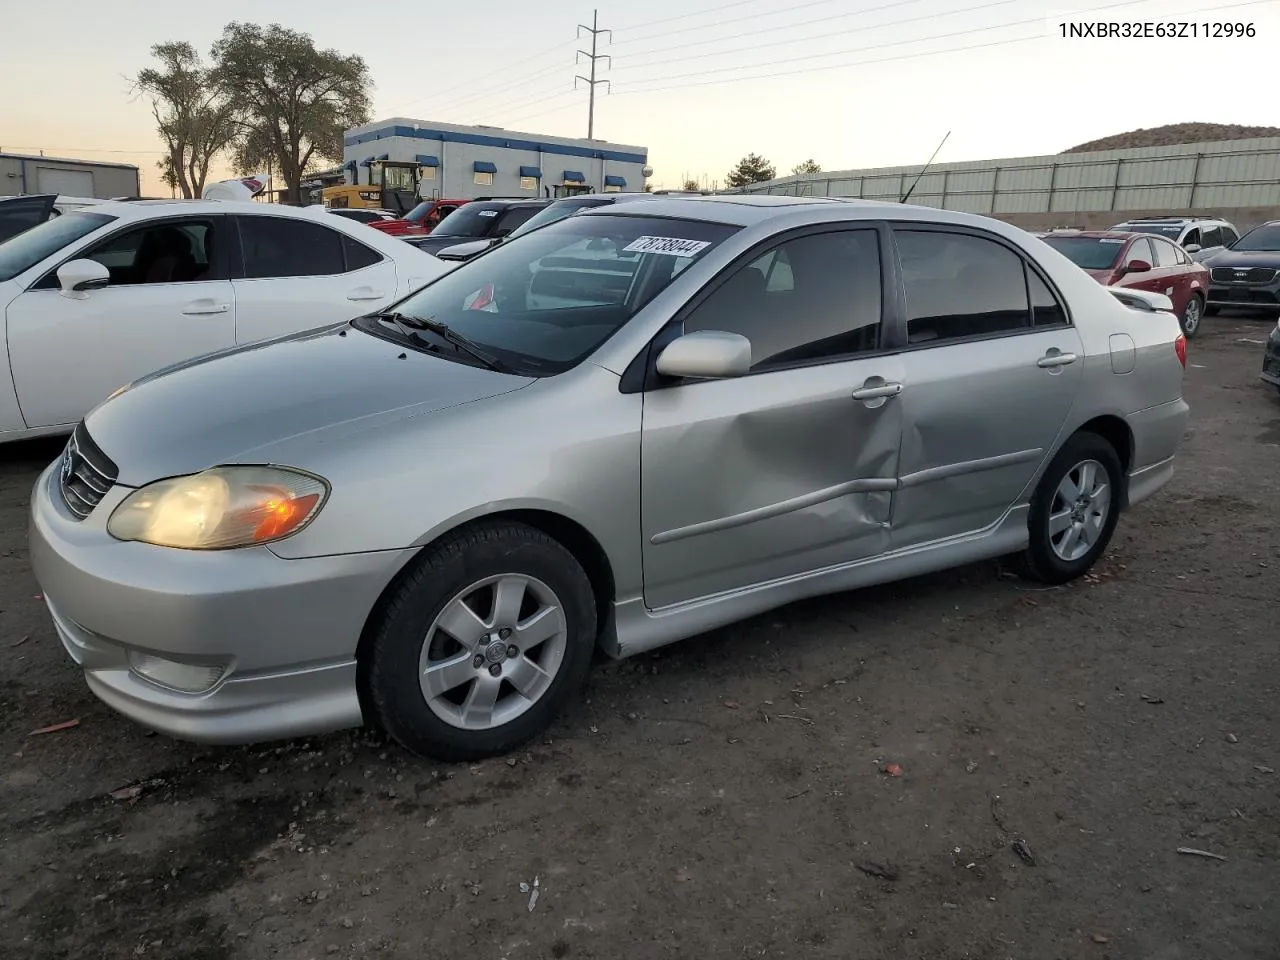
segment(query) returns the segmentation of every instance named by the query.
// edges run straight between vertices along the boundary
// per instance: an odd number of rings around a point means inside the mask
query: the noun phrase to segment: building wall
[[[933,165],[922,177],[920,165],[791,176],[744,188],[743,192],[898,200],[919,176],[910,203],[1008,218],[1044,214],[1102,214],[1113,221],[1148,211],[1163,213],[1197,210],[1225,216],[1232,210],[1280,208],[1280,138],[1255,139]]]
[[[422,165],[419,172],[431,176],[424,185],[430,197],[471,198],[478,196],[555,196],[555,187],[565,182],[564,171],[582,173],[586,184],[598,192],[604,189],[606,176],[623,178],[627,192],[643,190],[647,148],[592,140],[550,137],[489,127],[468,127],[395,117],[351,129],[344,136],[344,164],[354,167],[361,183],[369,183],[372,169],[364,165],[365,161],[385,155],[391,161],[412,162],[419,157],[433,157],[437,166]],[[491,185],[475,183],[475,162],[490,163],[496,168]],[[543,175],[535,188],[521,187],[521,167],[537,167]]]
[[[134,197],[140,194],[139,168],[131,165],[101,163],[14,154],[0,154],[0,196],[43,193],[52,190],[66,195],[83,196],[105,199],[116,197]],[[71,177],[63,179],[62,183],[74,183],[76,187],[59,190],[49,174],[56,175],[61,172],[67,172]],[[83,193],[84,186],[93,192]]]

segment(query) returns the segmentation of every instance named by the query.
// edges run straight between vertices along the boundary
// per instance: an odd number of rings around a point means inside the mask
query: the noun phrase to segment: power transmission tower
[[[577,81],[581,80],[589,85],[588,139],[593,139],[595,90],[596,86],[601,83],[611,86],[610,81],[606,79],[596,80],[596,66],[599,59],[607,59],[611,67],[611,56],[597,53],[597,42],[600,34],[608,32],[610,43],[612,39],[612,30],[598,28],[598,10],[593,10],[593,19],[591,27],[582,24],[578,24],[578,36],[581,37],[583,31],[587,31],[591,37],[591,51],[578,50],[575,64],[579,63],[581,57],[586,56],[590,62],[590,77],[575,76],[575,89],[577,89]]]

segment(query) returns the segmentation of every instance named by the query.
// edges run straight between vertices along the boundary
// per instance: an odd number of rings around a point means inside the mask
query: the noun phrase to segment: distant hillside
[[[1075,146],[1062,152],[1066,154],[1097,151],[1162,146],[1268,137],[1280,137],[1280,128],[1206,123],[1182,123],[1147,129],[1140,129],[1099,139]]]

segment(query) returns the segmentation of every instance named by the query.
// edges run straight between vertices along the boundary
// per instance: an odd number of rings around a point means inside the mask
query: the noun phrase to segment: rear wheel
[[[1118,520],[1123,479],[1123,470],[1117,453],[1108,441],[1094,433],[1082,432],[1070,438],[1046,469],[1032,498],[1028,520],[1029,540],[1021,565],[1030,577],[1051,584],[1065,583],[1086,573],[1106,549]]]
[[[1198,332],[1206,309],[1203,301],[1199,295],[1192,295],[1189,299],[1180,318],[1180,322],[1183,333],[1189,339],[1194,338]]]
[[[364,664],[364,691],[374,719],[400,744],[416,754],[444,761],[466,761],[504,753],[544,731],[586,677],[596,640],[596,609],[591,584],[571,552],[539,530],[518,523],[496,522],[469,527],[432,546],[386,602]]]

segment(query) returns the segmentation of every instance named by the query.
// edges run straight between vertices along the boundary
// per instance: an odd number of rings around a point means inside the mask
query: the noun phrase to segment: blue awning
[[[419,166],[430,167],[439,167],[439,162],[438,157],[431,155],[417,155],[415,159]]]
[[[606,175],[604,179],[605,186],[609,186],[626,187],[626,181],[624,177],[613,175]]]
[[[485,173],[496,174],[497,170],[495,163],[485,161],[475,161],[473,165],[473,170],[477,173]]]
[[[375,162],[376,158],[372,156],[370,156],[361,161],[360,165],[364,167],[370,167]]]
[[[585,177],[581,172],[569,170],[564,170],[562,173],[562,177],[563,181],[570,182],[585,183]]]
[[[538,179],[542,179],[542,174],[540,168],[535,166],[520,166],[519,171],[521,177],[530,177]]]

